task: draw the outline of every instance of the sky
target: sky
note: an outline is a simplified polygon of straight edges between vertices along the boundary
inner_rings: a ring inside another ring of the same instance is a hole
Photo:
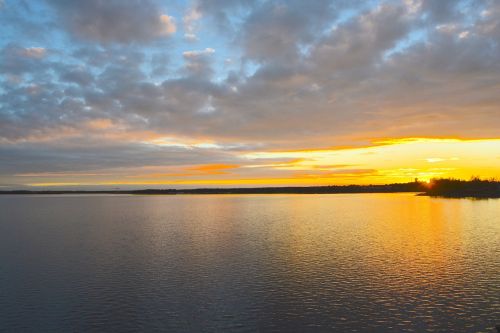
[[[378,184],[446,177],[500,177],[500,0],[414,0],[358,1],[336,0],[305,1],[299,0],[107,0],[0,0],[0,189],[83,188],[139,188],[356,184]]]

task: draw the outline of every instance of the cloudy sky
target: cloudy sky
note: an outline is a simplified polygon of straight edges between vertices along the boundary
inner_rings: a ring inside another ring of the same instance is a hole
[[[500,0],[309,1],[299,0],[163,0],[0,0],[0,189],[31,187],[160,187],[357,184],[398,182],[435,177],[500,177]]]

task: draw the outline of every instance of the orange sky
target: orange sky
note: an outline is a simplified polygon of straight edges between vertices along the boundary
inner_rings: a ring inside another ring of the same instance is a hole
[[[127,185],[134,186],[169,186],[173,187],[214,186],[316,185],[339,184],[378,184],[411,181],[415,178],[425,181],[435,177],[453,177],[465,179],[475,176],[500,178],[500,139],[463,140],[453,139],[407,138],[377,141],[367,147],[347,148],[330,148],[305,150],[234,152],[233,160],[239,162],[228,164],[223,163],[170,166],[145,166],[138,168],[111,169],[96,173],[27,173],[15,175],[21,183],[31,186],[75,186],[90,185],[113,186]],[[155,140],[149,144],[155,145],[159,142]]]

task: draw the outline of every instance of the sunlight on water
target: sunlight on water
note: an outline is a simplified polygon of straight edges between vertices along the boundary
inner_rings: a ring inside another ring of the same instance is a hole
[[[166,330],[178,332],[207,331],[303,331],[380,332],[426,331],[441,332],[492,332],[495,324],[500,324],[500,200],[437,199],[406,194],[339,194],[331,195],[95,196],[46,196],[0,197],[0,308],[0,331],[137,331]]]

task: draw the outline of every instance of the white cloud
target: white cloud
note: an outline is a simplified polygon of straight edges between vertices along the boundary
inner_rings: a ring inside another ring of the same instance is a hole
[[[194,58],[215,53],[215,50],[212,48],[206,48],[203,50],[199,50],[187,51],[183,52],[183,56],[186,58]]]
[[[200,11],[196,8],[191,8],[188,12],[183,18],[184,29],[185,33],[184,38],[189,41],[196,41],[197,39],[196,33],[195,33],[197,29],[197,21],[201,19],[202,15]]]

